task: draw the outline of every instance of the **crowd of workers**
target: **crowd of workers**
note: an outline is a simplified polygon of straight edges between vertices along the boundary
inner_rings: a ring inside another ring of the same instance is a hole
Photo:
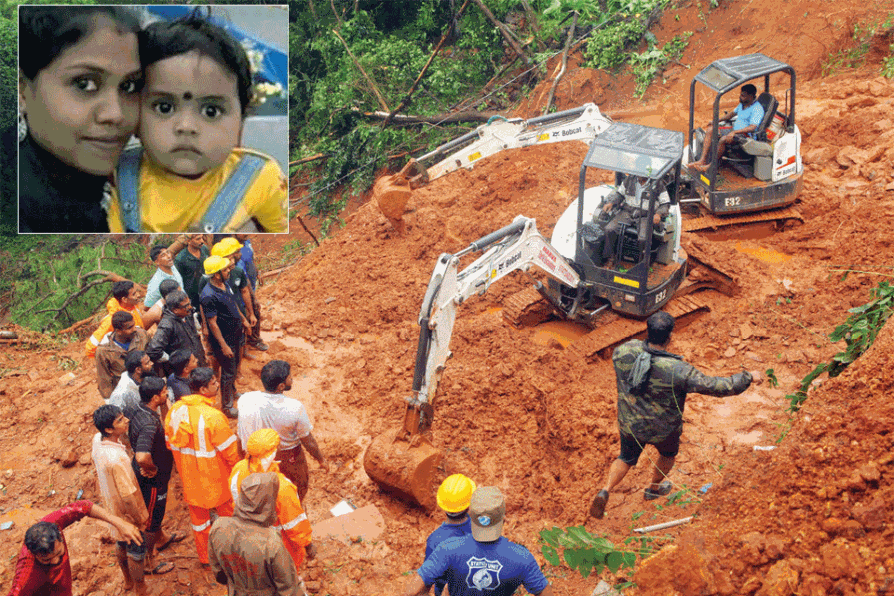
[[[246,343],[265,351],[259,332],[260,311],[255,293],[257,278],[250,239],[242,235],[211,240],[197,233],[179,238],[172,246],[154,246],[148,254],[158,269],[149,281],[141,309],[136,284],[123,280],[114,283],[107,315],[86,343],[87,354],[96,360],[98,394],[92,455],[104,507],[82,500],[50,514],[27,530],[9,596],[72,595],[72,576],[63,529],[86,515],[112,524],[118,564],[127,590],[149,594],[145,576],[168,573],[175,565],[158,554],[187,535],[163,529],[168,486],[175,467],[180,477],[199,560],[232,595],[306,595],[299,571],[316,553],[304,504],[310,482],[306,450],[325,472],[329,468],[312,432],[313,428],[303,403],[284,394],[292,388],[291,366],[283,360],[269,360],[261,370],[262,390],[236,394],[235,382]],[[740,394],[753,380],[747,371],[728,377],[708,377],[667,350],[675,319],[660,311],[647,319],[647,341],[632,340],[616,348],[613,358],[617,380],[620,455],[612,464],[604,487],[593,497],[589,516],[602,519],[611,491],[637,462],[646,444],[654,445],[660,455],[643,498],[651,501],[671,492],[669,478],[679,446],[686,395],[691,392],[720,396]],[[522,584],[531,594],[551,596],[552,590],[530,550],[502,536],[507,503],[499,487],[481,487],[463,474],[453,474],[439,486],[436,502],[447,518],[427,539],[424,561],[405,588],[405,596],[448,590],[450,595],[510,595]],[[237,418],[235,433],[228,418]]]

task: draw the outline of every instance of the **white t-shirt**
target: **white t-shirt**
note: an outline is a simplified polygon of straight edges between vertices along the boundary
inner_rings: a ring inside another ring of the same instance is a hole
[[[261,391],[253,391],[242,394],[237,402],[238,416],[237,433],[243,449],[246,450],[247,442],[251,434],[261,429],[268,428],[276,430],[280,437],[280,450],[289,450],[299,445],[300,439],[310,434],[313,428],[303,404],[299,401],[281,394],[272,394]]]
[[[134,382],[126,371],[122,375],[116,387],[111,394],[107,402],[109,404],[117,406],[123,411],[128,408],[134,407],[138,407],[141,402],[139,391],[139,386]]]

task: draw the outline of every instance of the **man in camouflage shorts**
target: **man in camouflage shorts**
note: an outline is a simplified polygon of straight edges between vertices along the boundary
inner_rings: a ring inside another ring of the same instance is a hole
[[[623,480],[630,468],[636,464],[646,444],[654,445],[659,453],[649,488],[645,489],[644,500],[652,500],[670,493],[672,484],[666,479],[673,466],[679,447],[686,396],[691,392],[720,397],[740,394],[750,386],[753,377],[746,371],[728,377],[711,377],[702,373],[676,355],[665,351],[669,344],[674,326],[674,317],[660,310],[647,319],[647,341],[631,340],[618,347],[612,355],[617,379],[618,401],[618,420],[621,447],[619,456],[611,465],[606,483],[593,500],[589,512],[590,516],[602,519],[611,490]]]

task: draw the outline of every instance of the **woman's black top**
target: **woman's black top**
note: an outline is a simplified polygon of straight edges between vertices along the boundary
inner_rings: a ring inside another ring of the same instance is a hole
[[[29,135],[19,146],[19,233],[100,233],[109,232],[106,213],[102,207],[103,191],[108,177],[85,173],[63,162],[40,146]]]

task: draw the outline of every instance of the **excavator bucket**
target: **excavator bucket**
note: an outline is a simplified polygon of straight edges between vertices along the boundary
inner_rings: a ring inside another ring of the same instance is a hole
[[[417,168],[417,162],[411,159],[403,169],[396,174],[380,177],[373,186],[373,194],[380,210],[399,233],[403,234],[404,228],[402,217],[405,211],[406,205],[412,194],[414,186],[411,182],[411,176]]]
[[[433,485],[436,471],[442,460],[442,452],[437,449],[424,437],[419,434],[408,438],[405,429],[398,429],[375,438],[368,448],[364,457],[364,468],[367,474],[372,480],[386,491],[406,500],[417,503],[428,509],[433,509],[435,505],[435,493]]]

